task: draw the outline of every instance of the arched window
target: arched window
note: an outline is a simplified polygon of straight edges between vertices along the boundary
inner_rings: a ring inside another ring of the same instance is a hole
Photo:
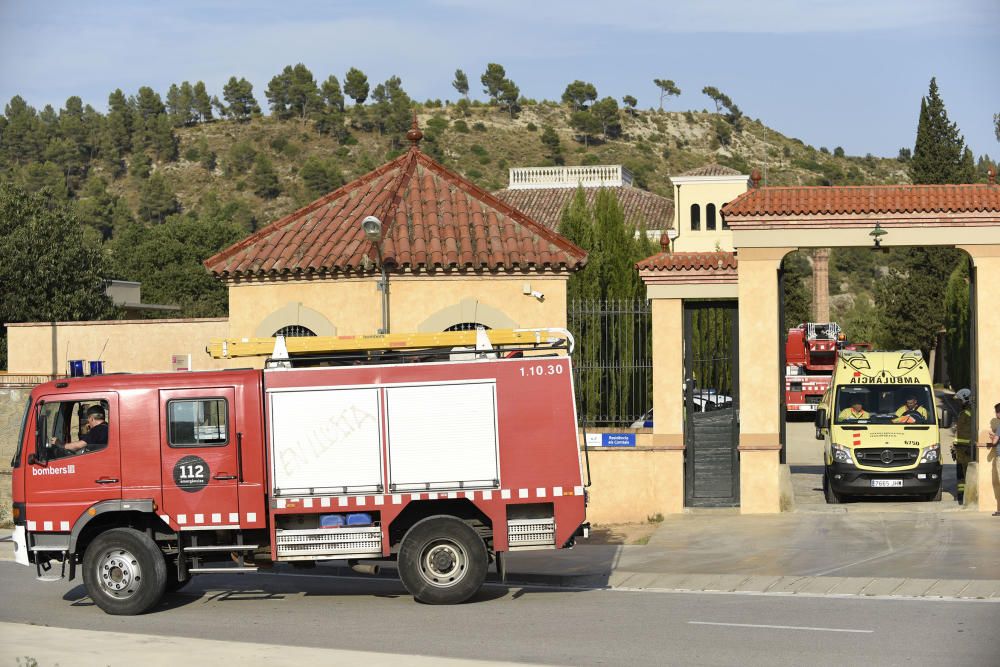
[[[706,206],[706,230],[713,231],[716,229],[716,208],[714,204],[711,203]]]
[[[697,204],[692,204],[690,208],[691,228],[692,231],[699,231],[701,227],[700,224],[700,206]]]
[[[273,333],[274,338],[280,335],[286,337],[309,337],[316,336],[315,333],[306,327],[299,325],[287,325]]]
[[[486,330],[491,329],[488,326],[474,322],[462,322],[450,326],[445,329],[445,331],[473,331],[479,328]]]
[[[721,214],[721,209],[724,204],[719,206],[721,222],[721,229],[726,230],[730,229],[728,222]]]

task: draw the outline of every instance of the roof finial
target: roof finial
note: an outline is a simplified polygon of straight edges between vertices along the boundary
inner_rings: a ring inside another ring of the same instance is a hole
[[[755,189],[758,189],[761,178],[761,174],[756,168],[752,170],[750,177],[752,183],[752,187]]]
[[[987,171],[988,184],[992,185],[996,185],[996,167],[990,166]]]
[[[413,148],[416,148],[423,137],[423,134],[418,126],[416,110],[413,113],[413,118],[410,130],[407,132],[406,137],[411,143]]]
[[[670,238],[665,230],[661,235],[659,241],[662,252],[670,252]]]

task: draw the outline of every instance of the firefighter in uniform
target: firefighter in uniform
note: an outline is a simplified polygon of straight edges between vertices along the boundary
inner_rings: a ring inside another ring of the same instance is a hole
[[[972,393],[970,389],[964,388],[955,393],[955,399],[959,402],[961,407],[957,418],[954,442],[952,449],[952,455],[957,465],[957,494],[960,501],[964,496],[966,475],[967,469],[972,457],[972,444],[973,418]]]

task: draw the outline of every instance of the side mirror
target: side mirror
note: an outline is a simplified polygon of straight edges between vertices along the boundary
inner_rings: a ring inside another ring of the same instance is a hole
[[[829,427],[826,410],[820,409],[816,411],[815,424],[816,428],[815,437],[818,440],[822,440],[825,438],[823,430]]]
[[[953,418],[952,414],[949,410],[945,409],[941,409],[940,414],[941,412],[940,426],[943,428],[950,428],[953,422]]]

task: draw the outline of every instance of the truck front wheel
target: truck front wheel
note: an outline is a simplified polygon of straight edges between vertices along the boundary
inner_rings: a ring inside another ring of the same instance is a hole
[[[115,528],[99,535],[88,547],[84,556],[83,575],[85,586],[94,603],[109,615],[134,615],[144,613],[157,604],[163,596],[167,582],[166,560],[153,540],[144,533],[129,528]]]
[[[472,527],[459,519],[448,516],[435,516],[422,520],[409,529],[402,541],[398,557],[399,572],[403,585],[418,601],[429,604],[454,604],[466,601],[480,589],[485,579],[488,566],[488,559],[485,543]]]

